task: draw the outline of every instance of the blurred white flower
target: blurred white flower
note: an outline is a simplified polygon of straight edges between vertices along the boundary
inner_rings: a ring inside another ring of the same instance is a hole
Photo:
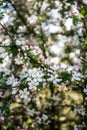
[[[32,81],[28,83],[30,91],[31,90],[36,90],[36,86],[40,84],[38,82],[34,82]]]
[[[18,30],[16,31],[19,32],[25,32],[26,31],[26,27],[24,26],[19,26]]]
[[[49,26],[49,33],[54,33],[52,34],[57,33],[62,31],[62,29],[59,25],[55,25],[51,24]]]
[[[48,83],[50,81],[51,83],[52,81],[54,85],[58,85],[58,83],[63,79],[59,79],[58,75],[56,74],[52,75],[49,75],[51,76],[47,79]]]
[[[0,53],[4,53],[5,52],[5,48],[1,47],[0,48]]]
[[[87,0],[82,0],[84,4],[87,4]]]
[[[46,1],[43,1],[43,3],[41,7],[41,12],[44,12],[49,5],[50,4],[46,3]]]
[[[83,92],[87,95],[87,88],[84,88]]]
[[[37,24],[36,23],[38,19],[39,18],[35,15],[30,16],[32,17],[28,17],[28,20],[31,25]]]
[[[32,110],[30,109],[27,110],[28,115],[33,116],[34,116],[35,112],[35,110],[33,108]]]
[[[27,99],[30,93],[29,92],[27,89],[27,88],[22,89],[24,90],[19,90],[19,94],[20,98],[22,98]]]
[[[2,20],[1,19],[1,23],[5,24],[7,26],[12,25],[14,20],[15,20],[15,17],[11,17],[5,13],[4,12],[4,16]]]
[[[23,57],[20,57],[19,55],[14,59],[15,63],[16,64],[20,65],[24,63],[23,61]]]
[[[73,25],[72,18],[68,18],[68,20],[67,18],[64,24],[66,28],[67,32],[68,31],[72,28]]]
[[[79,12],[77,8],[77,3],[75,3],[75,4],[71,6],[71,11],[74,15],[79,16]]]
[[[61,20],[62,16],[61,15],[58,11],[59,11],[59,8],[55,9],[52,9],[50,13],[50,15],[52,18]]]
[[[15,95],[17,93],[18,89],[16,88],[12,88],[12,94]]]
[[[82,77],[81,73],[74,71],[73,72],[72,77],[72,81],[78,80],[76,81],[81,81],[81,77]]]
[[[28,96],[26,101],[25,97],[23,101],[26,106],[31,100],[30,96],[29,98]]]
[[[47,33],[50,34],[54,34],[60,32],[62,32],[62,30],[61,26],[52,24],[45,25],[47,24],[43,23],[42,24],[42,29],[47,35]]]
[[[19,82],[16,78],[12,85],[13,87],[17,87],[20,83],[20,80]]]
[[[44,121],[46,121],[48,118],[48,116],[44,114],[43,114],[41,119]]]
[[[6,84],[8,85],[12,85],[15,81],[14,75],[12,75],[7,79]]]
[[[37,121],[40,125],[41,123],[41,118],[39,117],[37,117]]]
[[[9,46],[10,44],[10,39],[7,39],[3,41],[2,44],[4,46]]]
[[[19,40],[16,40],[16,45],[21,45],[23,43]]]
[[[74,130],[79,130],[76,124],[74,127]]]

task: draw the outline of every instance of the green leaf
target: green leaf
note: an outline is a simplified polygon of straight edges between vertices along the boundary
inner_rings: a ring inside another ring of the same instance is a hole
[[[16,48],[12,48],[12,53],[14,57],[18,55],[18,49]]]
[[[0,107],[0,110],[3,111],[7,111],[8,109],[9,108],[5,105],[4,105]]]
[[[83,16],[87,16],[87,6],[82,7],[80,10],[80,12]]]
[[[72,74],[67,72],[63,72],[58,75],[62,78],[63,81],[71,80]]]
[[[4,62],[3,61],[3,58],[0,58],[0,63]]]
[[[7,78],[6,77],[2,77],[4,78],[0,79],[0,86],[3,86]]]
[[[78,24],[79,20],[77,17],[73,17],[73,24],[76,25]]]
[[[83,64],[83,66],[82,71],[84,75],[87,71],[87,64]]]

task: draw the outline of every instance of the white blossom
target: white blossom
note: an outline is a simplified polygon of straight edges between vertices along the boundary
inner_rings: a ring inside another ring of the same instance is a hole
[[[67,31],[68,31],[72,28],[73,24],[72,20],[74,20],[72,18],[68,18],[67,20],[66,18],[65,25]]]
[[[87,88],[84,88],[83,92],[87,95]]]
[[[22,89],[24,90],[19,90],[19,94],[20,98],[27,99],[30,93],[29,92],[27,88]]]
[[[32,25],[36,24],[36,23],[38,19],[39,18],[35,15],[32,15],[32,16],[28,18],[29,23]]]
[[[74,127],[74,130],[79,130],[76,124]]]
[[[35,112],[35,109],[30,110],[32,109],[28,109],[27,113],[28,111],[28,115],[33,116],[34,116]]]
[[[37,88],[35,87],[39,84],[38,83],[37,81],[36,83],[32,81],[28,83],[30,91],[31,90],[36,90]]]
[[[50,81],[51,83],[52,81],[54,85],[58,85],[58,84],[62,79],[59,78],[57,74],[53,75],[49,75],[51,76],[47,79],[48,83]]]
[[[44,114],[43,114],[41,119],[44,121],[46,121],[48,118],[48,116]]]
[[[12,75],[7,79],[6,84],[9,85],[13,85],[13,84],[15,81],[14,75]]]
[[[77,80],[77,81],[81,81],[81,77],[82,77],[81,73],[74,71],[72,75],[72,81]]]
[[[49,24],[48,28],[48,32],[51,34],[52,32],[54,34],[62,31],[62,28],[61,27],[57,25]]]
[[[18,55],[14,60],[16,65],[17,64],[20,65],[24,63],[23,60],[23,58]]]
[[[19,88],[12,88],[12,94],[15,95],[17,93],[18,89]]]

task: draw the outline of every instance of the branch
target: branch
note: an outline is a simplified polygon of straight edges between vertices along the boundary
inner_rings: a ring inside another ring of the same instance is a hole
[[[12,42],[13,44],[14,42],[14,41],[11,35],[6,27],[5,23],[4,26],[1,22],[0,24],[5,31],[8,35]]]
[[[18,9],[16,7],[14,3],[10,0],[5,0],[9,2],[10,2],[14,9],[17,13],[18,18],[19,18],[26,27],[29,34],[30,34],[30,32],[34,34],[35,36],[36,34],[32,28],[31,28],[27,25],[27,21],[24,17],[23,15],[22,17],[22,15]]]
[[[16,47],[17,49],[21,49],[20,50],[23,55],[24,56],[25,56],[24,53],[26,53],[28,58],[32,60],[34,62],[40,66],[38,67],[40,67],[45,70],[45,69],[49,69],[45,66],[46,65],[39,62],[29,55],[28,56],[27,52],[24,52],[20,46],[12,45],[9,46],[0,46],[1,47]],[[2,25],[0,22],[0,24],[6,32],[10,38],[13,43],[15,43],[15,41],[12,37],[5,25]]]

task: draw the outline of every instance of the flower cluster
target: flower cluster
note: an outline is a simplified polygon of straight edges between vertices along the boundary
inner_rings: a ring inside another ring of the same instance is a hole
[[[29,69],[27,72],[23,73],[20,74],[20,78],[22,81],[25,77],[26,82],[27,81],[29,88],[29,90],[36,90],[41,83],[42,82],[44,81],[43,76],[44,76],[43,72],[40,68],[36,69],[38,68],[32,68],[34,69]]]
[[[40,124],[47,121],[48,117],[47,115],[43,114],[41,118],[37,117],[37,122]]]

